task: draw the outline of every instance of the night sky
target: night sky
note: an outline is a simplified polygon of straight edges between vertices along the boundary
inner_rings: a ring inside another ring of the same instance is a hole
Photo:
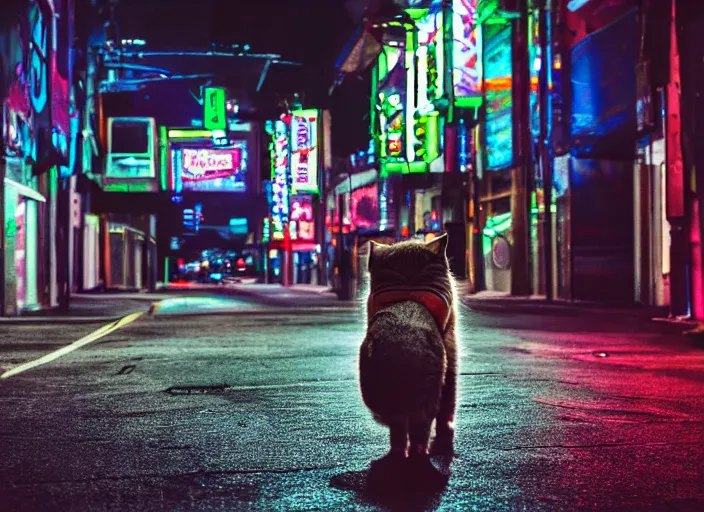
[[[331,109],[333,120],[333,147],[336,157],[367,147],[368,141],[369,81],[365,78],[348,77],[330,98],[327,92],[335,77],[334,63],[355,29],[356,23],[345,4],[356,3],[335,0],[121,0],[118,10],[120,37],[144,38],[152,47],[191,48],[208,46],[212,43],[227,44],[250,44],[252,51],[259,53],[276,53],[287,59],[303,63],[297,77],[305,91],[306,105]],[[277,83],[267,83],[269,87],[277,87]]]

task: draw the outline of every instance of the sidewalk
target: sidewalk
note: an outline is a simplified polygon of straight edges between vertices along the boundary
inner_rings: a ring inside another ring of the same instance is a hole
[[[68,310],[61,310],[57,308],[26,312],[16,317],[0,317],[0,325],[10,325],[23,324],[28,325],[40,323],[66,324],[79,323],[103,323],[117,320],[129,314],[141,311],[148,311],[151,304],[167,298],[176,298],[177,294],[136,292],[134,293],[94,293],[72,294]]]
[[[465,288],[460,295],[462,303],[472,311],[499,312],[521,314],[548,314],[574,316],[589,314],[624,316],[634,316],[649,320],[668,320],[668,308],[656,306],[631,306],[611,305],[597,302],[557,299],[549,301],[543,296],[539,295],[523,296],[513,296],[505,292],[485,291],[474,294],[468,294]]]
[[[326,286],[306,284],[299,284],[284,288],[281,284],[239,283],[225,286],[220,286],[212,288],[218,293],[249,298],[262,304],[280,307],[320,308],[357,309],[360,304],[355,301],[340,301],[335,293]]]

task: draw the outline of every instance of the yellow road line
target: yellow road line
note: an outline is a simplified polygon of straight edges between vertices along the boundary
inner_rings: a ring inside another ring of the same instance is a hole
[[[41,365],[48,363],[99,339],[137,320],[145,312],[138,312],[127,315],[116,321],[110,323],[96,330],[71,344],[43,356],[35,360],[24,363],[0,375],[0,379],[5,379]]]

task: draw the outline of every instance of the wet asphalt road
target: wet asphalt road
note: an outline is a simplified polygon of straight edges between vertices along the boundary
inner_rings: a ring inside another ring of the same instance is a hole
[[[456,452],[453,462],[435,460],[438,467],[451,473],[447,488],[437,493],[418,491],[416,485],[372,495],[366,485],[370,463],[388,450],[387,431],[373,421],[361,401],[356,375],[357,350],[364,324],[356,313],[291,310],[286,316],[265,314],[143,318],[53,362],[0,381],[0,510],[427,510],[704,510],[704,347],[679,335],[673,327],[620,316],[584,313],[580,316],[474,312],[464,308],[461,322],[462,350]],[[0,368],[6,370],[68,344],[99,327],[91,324],[0,326]]]

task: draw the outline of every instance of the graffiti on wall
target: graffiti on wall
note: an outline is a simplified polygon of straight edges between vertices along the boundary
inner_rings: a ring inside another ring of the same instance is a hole
[[[30,84],[27,69],[27,58],[29,46],[27,20],[19,17],[11,28],[0,40],[0,54],[6,67],[4,71],[8,83],[7,94],[2,106],[3,112],[3,118],[2,133],[6,155],[11,157],[34,156],[33,147],[34,134],[33,111],[30,96]]]
[[[35,114],[40,115],[44,112],[48,102],[48,88],[49,42],[49,24],[46,16],[44,15],[39,7],[35,5],[31,8],[29,18],[30,23],[29,62],[29,81],[32,104]]]

